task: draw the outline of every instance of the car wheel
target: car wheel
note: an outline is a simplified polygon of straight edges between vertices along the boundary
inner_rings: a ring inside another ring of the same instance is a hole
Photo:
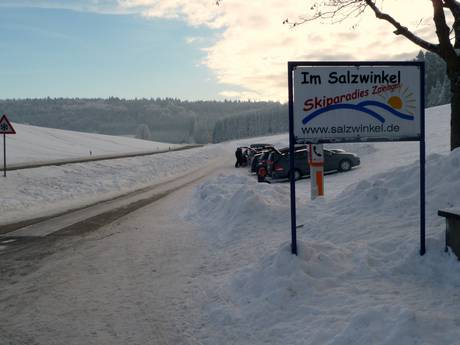
[[[266,174],[267,176],[267,171],[265,167],[262,166],[257,169],[257,174],[258,182],[264,182],[265,180]]]
[[[339,164],[339,171],[343,172],[345,171],[349,171],[352,167],[352,165],[350,161],[346,159],[343,159]]]

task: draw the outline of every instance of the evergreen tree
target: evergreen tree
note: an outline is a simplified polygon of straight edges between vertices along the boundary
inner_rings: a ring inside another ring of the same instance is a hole
[[[138,128],[135,137],[139,139],[146,140],[151,140],[152,136],[149,128],[148,125],[144,124],[140,124]]]

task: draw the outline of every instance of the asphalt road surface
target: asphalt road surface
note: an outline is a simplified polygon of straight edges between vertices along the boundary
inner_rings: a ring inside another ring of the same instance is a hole
[[[137,193],[99,213],[91,214],[91,208],[78,211],[89,214],[83,218],[70,212],[62,217],[74,220],[67,223],[62,220],[46,219],[40,224],[16,230],[0,236],[0,344],[18,345],[91,344],[100,345],[133,344],[202,344],[197,335],[203,325],[200,308],[208,298],[201,285],[210,263],[216,255],[196,232],[193,225],[184,221],[180,215],[194,187],[200,180],[216,171],[216,166],[210,167],[200,175],[187,176],[176,179],[167,184]]]

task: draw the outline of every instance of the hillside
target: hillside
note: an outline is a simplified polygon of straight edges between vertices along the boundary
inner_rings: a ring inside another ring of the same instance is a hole
[[[128,100],[116,98],[102,99],[82,99],[47,98],[43,99],[0,100],[0,108],[13,122],[40,126],[44,127],[114,135],[126,135],[135,136],[142,125],[150,130],[152,140],[175,143],[208,143],[221,140],[222,134],[215,134],[215,127],[218,122],[228,118],[236,117],[245,120],[241,124],[244,128],[244,136],[251,136],[272,133],[279,133],[287,130],[287,106],[275,102],[205,101],[188,102],[170,98],[164,99],[142,99]],[[256,116],[260,119],[259,123],[267,123],[267,127],[261,128],[249,126],[249,121]],[[232,138],[238,138],[238,134],[235,130]],[[270,126],[272,132],[267,131]]]
[[[26,163],[33,163],[61,159],[82,158],[116,154],[126,154],[165,150],[179,146],[174,144],[150,141],[124,137],[55,129],[37,126],[25,125],[13,122],[12,124],[16,131],[16,135],[7,135],[6,139],[7,147],[7,165]]]

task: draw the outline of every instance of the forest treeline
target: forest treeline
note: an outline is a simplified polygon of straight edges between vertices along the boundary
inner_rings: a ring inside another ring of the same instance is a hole
[[[136,99],[129,100],[111,97],[106,99],[54,98],[32,99],[14,99],[0,100],[0,112],[6,114],[13,122],[53,128],[117,135],[129,135],[144,139],[175,143],[207,143],[287,132],[288,128],[288,105],[275,102],[234,101],[184,101],[176,98]],[[421,51],[415,59],[419,61],[425,61],[425,103],[427,107],[449,103],[450,99],[450,84],[445,72],[446,68],[445,63],[435,54]]]
[[[436,54],[429,52],[420,51],[416,58],[416,61],[425,61],[425,106],[428,107],[450,103],[451,92],[450,89],[450,82],[446,73],[446,63]]]
[[[198,101],[190,102],[172,98],[160,99],[139,99],[129,100],[112,97],[107,99],[50,98],[38,99],[18,99],[0,100],[0,111],[7,114],[10,120],[14,122],[46,127],[114,135],[129,135],[151,140],[175,143],[204,143],[215,142],[215,133],[216,123],[223,119],[235,117],[248,119],[254,116],[263,117],[274,117],[278,119],[287,118],[285,107],[276,102],[228,101]],[[252,136],[251,132],[246,131],[243,135]],[[286,126],[279,130],[273,132],[286,131]],[[254,128],[254,133],[262,133]]]

